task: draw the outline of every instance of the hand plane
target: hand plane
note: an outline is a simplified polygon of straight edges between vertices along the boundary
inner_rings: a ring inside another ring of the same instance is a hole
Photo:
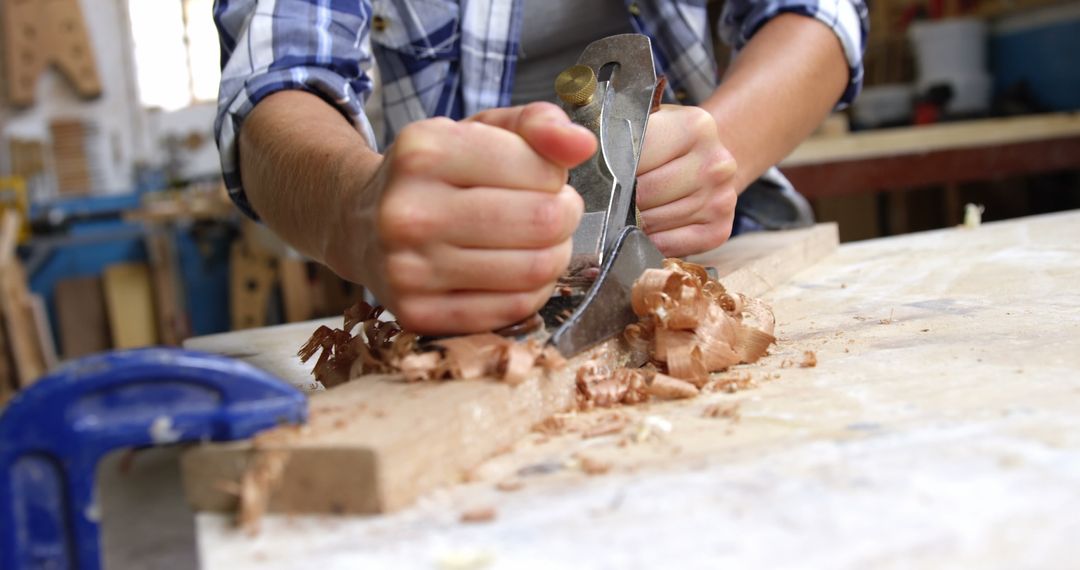
[[[660,268],[664,258],[636,223],[636,174],[649,116],[659,100],[664,82],[656,77],[650,39],[641,34],[624,34],[604,38],[588,45],[576,64],[560,73],[555,82],[555,88],[564,109],[573,121],[591,130],[600,142],[594,156],[570,171],[569,182],[582,196],[586,210],[573,237],[573,253],[569,272],[540,313],[548,330],[555,330],[549,340],[563,355],[569,357],[619,333],[629,324],[637,320],[631,308],[631,288],[646,268]]]

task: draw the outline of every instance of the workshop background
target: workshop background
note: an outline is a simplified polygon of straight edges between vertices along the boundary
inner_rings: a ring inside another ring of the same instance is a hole
[[[187,337],[339,314],[361,291],[292,251],[235,211],[223,190],[212,131],[219,56],[210,0],[3,0],[0,69],[0,206],[3,212],[0,236],[0,336],[0,401],[64,360],[113,348],[178,344]],[[1080,2],[1037,0],[875,0],[872,6],[864,92],[853,107],[835,114],[780,167],[813,204],[820,221],[839,221],[842,240],[849,241],[957,225],[979,213],[987,221],[1080,207],[1080,116]],[[718,45],[721,66],[728,56]]]

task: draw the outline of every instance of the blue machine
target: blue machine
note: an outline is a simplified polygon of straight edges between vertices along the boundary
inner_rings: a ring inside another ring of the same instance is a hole
[[[56,568],[98,569],[101,565],[98,524],[99,511],[94,495],[97,462],[113,450],[198,441],[224,441],[249,438],[258,432],[278,425],[307,421],[306,396],[286,382],[245,363],[213,355],[176,349],[152,348],[90,356],[67,365],[40,380],[14,398],[0,418],[0,569]]]

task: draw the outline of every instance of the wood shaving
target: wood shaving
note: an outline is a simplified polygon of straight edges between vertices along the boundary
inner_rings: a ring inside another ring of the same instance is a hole
[[[578,401],[580,409],[638,403],[650,399],[677,399],[693,397],[702,391],[719,389],[710,374],[725,370],[734,364],[756,362],[774,342],[775,319],[770,308],[761,301],[739,294],[730,293],[701,266],[676,259],[667,259],[662,269],[648,269],[636,281],[631,294],[632,308],[640,320],[625,328],[623,337],[630,352],[649,362],[651,367],[641,369],[605,369],[594,362],[585,362],[577,371]],[[750,385],[749,378],[745,381],[724,383],[724,389],[729,391]]]
[[[582,438],[587,439],[615,434],[620,432],[630,425],[630,420],[625,414],[617,413],[611,413],[603,416],[594,424],[582,433]]]
[[[490,333],[444,338],[433,341],[427,346],[421,348],[417,335],[402,330],[396,321],[384,321],[379,319],[384,309],[359,302],[345,311],[343,327],[337,330],[322,325],[297,352],[303,363],[320,354],[312,373],[328,388],[367,374],[400,374],[405,381],[493,378],[515,385],[524,380],[537,367],[549,372],[565,365],[565,359],[553,348],[531,339],[523,342]]]
[[[587,456],[587,455],[578,454],[574,456],[577,462],[578,467],[584,474],[592,476],[605,474],[610,471],[613,466],[611,463]]]
[[[236,521],[237,525],[248,534],[252,536],[258,533],[262,516],[267,512],[273,490],[280,481],[289,460],[289,453],[282,450],[258,450],[242,476],[238,490],[240,503]]]
[[[722,392],[733,393],[755,386],[753,376],[748,372],[745,372],[736,374],[730,373],[714,379],[702,390],[705,392]]]
[[[533,431],[548,436],[560,435],[566,430],[566,422],[565,417],[558,415],[547,418],[533,427]]]
[[[515,492],[524,488],[524,482],[519,479],[508,479],[498,482],[495,486],[496,489],[503,492]]]
[[[737,403],[731,404],[715,403],[705,407],[702,413],[702,417],[707,418],[718,418],[729,419],[734,423],[738,422],[741,418],[739,410],[741,404]]]
[[[495,508],[490,506],[480,507],[467,510],[461,513],[459,521],[465,523],[476,523],[489,522],[495,519],[497,515],[497,512]]]
[[[817,359],[815,351],[805,351],[804,353],[802,362],[798,365],[802,368],[811,368],[817,366]]]

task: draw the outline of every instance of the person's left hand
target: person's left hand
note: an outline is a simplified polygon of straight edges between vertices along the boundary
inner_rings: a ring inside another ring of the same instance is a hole
[[[641,214],[641,226],[664,256],[677,257],[704,252],[723,244],[731,234],[737,195],[735,184],[736,163],[734,157],[721,142],[715,120],[706,110],[695,106],[664,105],[650,117],[638,167],[637,204]]]

